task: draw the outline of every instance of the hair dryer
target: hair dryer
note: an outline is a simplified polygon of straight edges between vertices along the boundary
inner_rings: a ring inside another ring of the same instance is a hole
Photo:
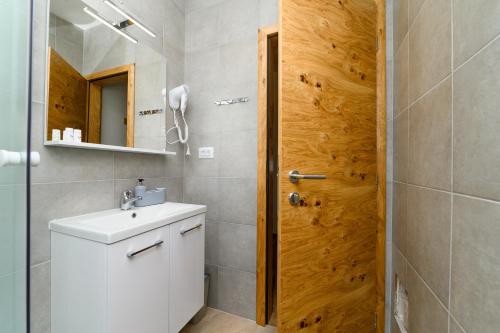
[[[185,113],[187,108],[187,104],[189,92],[189,87],[184,84],[169,91],[168,102],[169,106],[173,113],[174,127],[170,128],[166,133],[167,137],[172,130],[177,130],[178,140],[173,142],[166,141],[170,144],[174,144],[178,142],[186,144],[187,148],[186,155],[190,156],[190,151],[188,143],[187,143],[189,135],[188,127],[187,123],[185,119]],[[184,135],[181,128],[181,127],[177,118],[177,112],[180,111],[182,119],[184,123]]]
[[[189,93],[189,88],[187,85],[183,84],[183,85],[177,87],[169,91],[169,105],[171,109],[175,110],[179,110],[183,113],[185,112],[187,104],[187,100]]]

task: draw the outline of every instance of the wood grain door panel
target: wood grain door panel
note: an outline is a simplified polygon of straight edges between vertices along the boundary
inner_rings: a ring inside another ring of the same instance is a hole
[[[278,327],[280,332],[335,332],[358,333],[373,332],[376,301],[377,178],[376,37],[377,11],[375,2],[367,0],[281,0],[280,45],[280,113],[279,146],[280,152],[278,264]],[[327,180],[301,180],[294,185],[287,178],[290,170],[298,170],[304,174],[326,174]],[[301,200],[297,207],[288,203],[288,193],[300,192]]]

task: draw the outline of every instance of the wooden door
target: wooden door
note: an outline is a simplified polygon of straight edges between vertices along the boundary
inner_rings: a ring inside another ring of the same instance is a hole
[[[47,139],[51,141],[52,129],[60,129],[62,131],[67,127],[69,127],[82,130],[82,141],[86,142],[87,108],[87,80],[75,69],[68,63],[53,49],[49,48],[49,67],[48,108],[48,124]]]
[[[376,56],[377,10],[375,0],[281,0],[280,39],[280,104],[279,137],[280,161],[279,186],[278,275],[278,328],[280,332],[366,333],[375,331],[376,291],[377,193],[377,103],[376,89],[377,75]],[[296,169],[302,174],[325,174],[326,180],[300,180],[294,184],[289,181],[288,172]],[[291,192],[300,193],[300,203],[295,206],[289,203],[288,197]]]

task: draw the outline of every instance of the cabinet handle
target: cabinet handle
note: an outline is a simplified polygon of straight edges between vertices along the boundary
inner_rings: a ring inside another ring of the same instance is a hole
[[[189,232],[199,228],[202,227],[202,224],[200,223],[186,230],[182,230],[180,231],[180,235],[184,236],[186,233],[190,233]]]
[[[157,241],[153,244],[140,250],[135,251],[127,253],[127,257],[130,258],[132,258],[137,255],[143,252],[156,247],[160,246],[165,242],[161,240],[160,240],[158,241]]]

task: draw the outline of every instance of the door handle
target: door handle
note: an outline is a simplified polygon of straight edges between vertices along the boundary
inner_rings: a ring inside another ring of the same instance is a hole
[[[135,256],[150,249],[157,247],[163,244],[165,242],[161,240],[158,241],[155,242],[155,243],[140,250],[134,251],[127,253],[127,257],[131,259]]]
[[[300,172],[296,170],[293,170],[289,172],[289,179],[291,183],[297,183],[299,179],[318,180],[322,180],[327,178],[326,175],[313,175],[315,174],[308,175],[300,174]]]
[[[180,231],[180,235],[184,236],[186,234],[192,231],[201,227],[202,227],[202,224],[200,223],[186,230],[182,230]]]
[[[27,160],[27,152],[15,152],[4,150],[0,150],[0,167],[12,165],[19,165],[26,164]],[[37,152],[31,152],[30,159],[31,166],[38,166],[40,162],[40,154]]]

